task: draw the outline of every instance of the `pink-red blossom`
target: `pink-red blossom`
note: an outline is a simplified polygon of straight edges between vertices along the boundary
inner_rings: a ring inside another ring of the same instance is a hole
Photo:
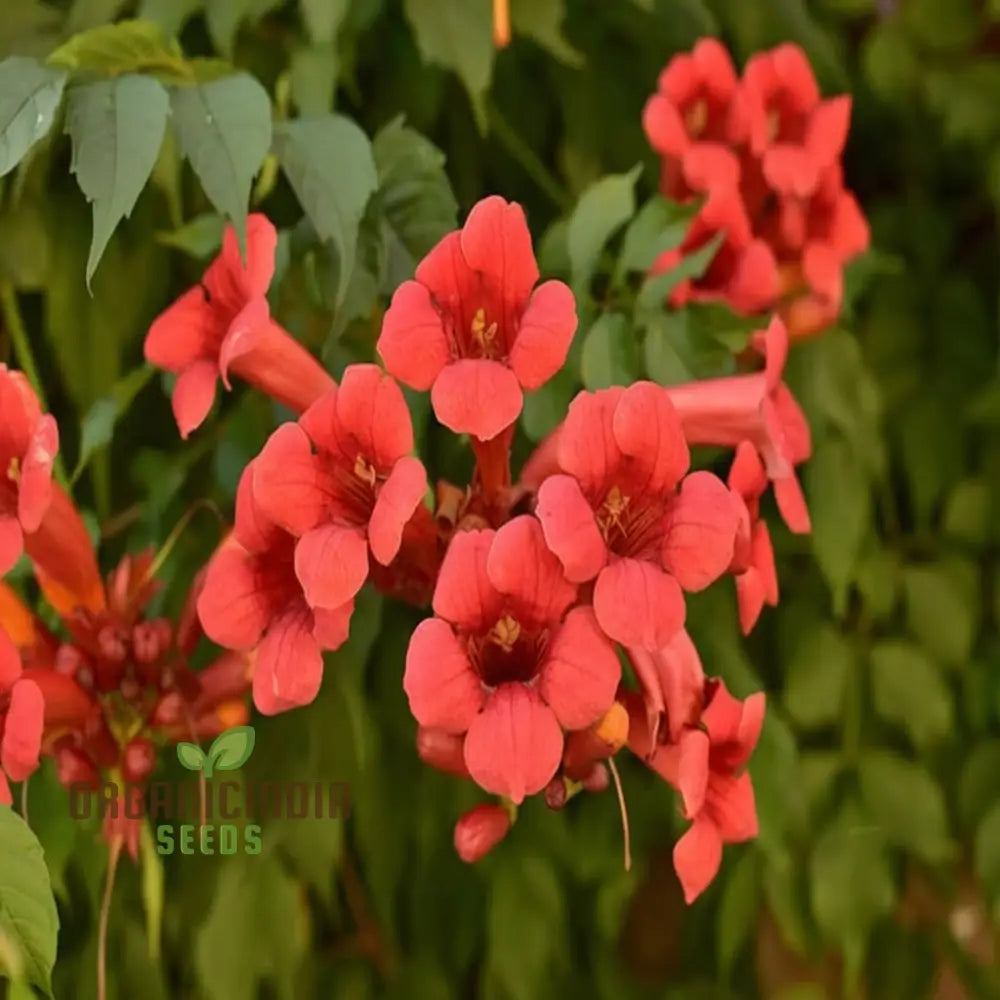
[[[253,214],[247,220],[245,262],[233,226],[227,227],[219,255],[207,269],[201,283],[186,292],[154,321],[145,340],[145,357],[152,364],[178,375],[171,402],[181,435],[185,438],[204,421],[214,402],[219,377],[228,390],[231,371],[276,400],[301,413],[332,384],[332,380],[311,354],[272,319],[266,296],[274,271],[277,232],[265,215]]]
[[[522,208],[493,195],[474,206],[461,230],[446,235],[417,266],[415,279],[399,285],[384,318],[377,349],[390,373],[411,388],[430,391],[436,419],[453,431],[489,441],[514,422],[522,410],[523,390],[537,390],[563,366],[577,323],[575,303],[569,288],[560,281],[547,281],[535,288],[540,277]]]
[[[0,626],[0,763],[2,767],[0,774],[0,802],[10,806],[12,799],[8,781],[22,782],[38,768],[43,731],[45,707],[42,692],[34,681],[24,677],[20,655],[4,629]]]
[[[603,716],[613,702],[621,668],[612,646],[601,633],[590,607],[573,606],[578,588],[565,579],[559,561],[547,550],[538,521],[523,514],[497,530],[462,531],[454,536],[443,563],[433,601],[435,616],[420,623],[412,636],[406,658],[404,686],[414,716],[421,725],[463,737],[464,761],[472,778],[486,790],[518,802],[542,790],[557,771],[563,752],[565,730],[584,729]]]
[[[275,431],[254,463],[253,488],[255,502],[268,519],[298,540],[294,552],[294,569],[309,606],[334,609],[353,599],[369,575],[368,550],[379,564],[386,567],[399,552],[405,526],[424,497],[427,488],[425,468],[412,454],[414,439],[409,412],[399,386],[375,365],[348,366],[340,385],[321,396],[296,423],[287,423]]]
[[[720,576],[731,564],[740,508],[726,486],[713,474],[700,471],[686,475],[691,459],[680,421],[666,390],[647,381],[625,388],[578,394],[558,435],[558,460],[562,473],[548,477],[538,490],[537,511],[549,547],[559,558],[570,581],[594,581],[593,603],[598,622],[609,637],[626,645],[655,651],[666,645],[685,623],[684,590],[700,591]]]

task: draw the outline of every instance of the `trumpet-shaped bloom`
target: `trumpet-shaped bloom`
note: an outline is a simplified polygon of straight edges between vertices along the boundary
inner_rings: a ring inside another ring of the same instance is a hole
[[[59,446],[57,425],[51,415],[43,414],[37,397],[23,374],[0,364],[0,576],[10,570],[19,558],[23,549],[24,535],[37,530],[50,503],[52,490],[51,476],[54,459]]]
[[[389,372],[412,389],[429,390],[436,418],[455,433],[468,433],[481,440],[491,440],[516,420],[522,409],[522,390],[538,389],[563,366],[577,323],[574,298],[568,287],[560,281],[548,281],[535,288],[539,275],[524,214],[520,206],[493,195],[474,206],[461,230],[446,235],[417,266],[414,280],[400,284],[384,317],[378,350]]]
[[[0,628],[0,762],[2,769],[0,776],[0,802],[10,806],[12,799],[8,781],[23,782],[38,767],[44,721],[44,704],[42,692],[34,681],[24,677],[20,655],[6,631]]]
[[[808,532],[810,527],[808,510],[794,469],[811,455],[811,438],[808,424],[796,400],[782,379],[788,348],[787,332],[783,322],[775,316],[766,329],[755,334],[753,344],[766,360],[764,369],[755,373],[698,381],[666,389],[683,426],[683,434],[690,443],[736,448],[742,441],[749,441],[757,451],[774,488],[779,510],[791,530],[800,533]]]
[[[729,568],[740,511],[727,486],[707,471],[687,474],[690,458],[682,427],[666,390],[647,381],[625,388],[578,394],[558,435],[558,459],[564,473],[547,478],[538,490],[537,511],[549,547],[559,558],[569,579],[577,583],[595,579],[593,603],[598,622],[610,639],[655,652],[665,646],[685,624],[684,590],[697,591],[706,587]]]
[[[756,745],[764,721],[765,695],[757,692],[742,702],[732,697],[721,680],[715,679],[706,682],[699,728],[685,727],[675,742],[653,743],[639,701],[630,698],[629,747],[681,793],[684,815],[693,822],[674,848],[674,864],[689,905],[706,889],[720,869],[723,843],[739,843],[754,838],[759,830],[751,776],[744,769]]]
[[[584,729],[603,716],[612,704],[621,672],[616,653],[600,631],[590,607],[573,607],[577,588],[566,580],[558,561],[546,547],[538,521],[524,514],[495,531],[462,531],[455,536],[444,559],[433,601],[435,616],[422,622],[413,633],[407,653],[404,686],[412,712],[421,726],[464,737],[464,759],[470,775],[484,790],[518,801],[543,789],[559,768],[564,745],[564,730]]]
[[[272,435],[254,464],[253,488],[255,501],[267,518],[298,540],[294,550],[294,568],[309,606],[332,609],[352,600],[369,575],[368,551],[383,567],[391,563],[400,548],[405,527],[426,493],[426,474],[420,461],[410,455],[414,442],[410,417],[400,387],[375,365],[352,365],[346,370],[340,387],[331,389],[311,406],[297,423],[286,423]]]
[[[768,482],[765,470],[757,451],[748,440],[738,444],[728,479],[729,487],[744,500],[746,515],[738,532],[731,570],[735,575],[740,623],[744,634],[748,634],[756,623],[765,604],[776,606],[779,598],[778,581],[771,538],[766,522],[760,515],[760,497],[766,488]]]
[[[234,227],[227,227],[219,256],[210,264],[201,283],[185,293],[153,322],[145,341],[145,358],[152,364],[178,375],[171,402],[181,435],[185,438],[203,422],[214,402],[218,378],[229,389],[231,371],[275,399],[301,413],[334,382],[307,350],[272,320],[266,296],[273,274],[277,235],[274,227],[264,215],[254,214],[247,219],[246,262],[242,259]]]
[[[295,570],[296,538],[268,520],[254,500],[252,486],[254,462],[249,463],[238,486],[235,529],[212,558],[198,602],[198,613],[207,636],[224,648],[240,651],[256,650],[253,680],[253,698],[259,710],[268,715],[312,702],[322,681],[322,651],[336,649],[347,639],[353,600],[333,608],[310,608]]]

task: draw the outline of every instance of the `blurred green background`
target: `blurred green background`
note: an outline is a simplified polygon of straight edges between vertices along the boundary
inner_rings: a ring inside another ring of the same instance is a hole
[[[405,643],[419,615],[366,592],[315,706],[257,724],[253,777],[350,780],[355,802],[349,822],[271,822],[261,858],[172,857],[120,871],[109,936],[112,997],[143,1000],[547,998],[986,1000],[1000,996],[995,925],[1000,912],[1000,575],[1000,400],[998,207],[1000,203],[1000,2],[991,0],[512,0],[514,41],[494,51],[489,0],[3,0],[0,53],[44,56],[72,35],[127,15],[151,19],[178,35],[186,56],[218,55],[255,74],[273,98],[277,117],[342,112],[373,136],[381,192],[361,223],[356,264],[348,267],[318,244],[286,180],[267,164],[253,197],[282,230],[274,312],[338,373],[350,361],[369,358],[386,298],[432,242],[489,192],[524,204],[546,274],[566,273],[565,220],[586,189],[641,162],[635,197],[625,190],[621,223],[655,192],[658,169],[641,130],[641,110],[668,58],[708,33],[722,37],[737,60],[788,39],[806,48],[825,94],[851,92],[855,104],[844,169],[873,227],[873,251],[850,268],[843,326],[794,349],[787,376],[811,419],[815,450],[804,476],[815,532],[793,539],[770,510],[783,600],[744,642],[727,581],[690,602],[690,627],[707,667],[740,695],[767,690],[768,722],[751,766],[761,822],[758,841],[726,850],[722,874],[695,907],[684,907],[669,855],[683,825],[672,791],[634,759],[622,761],[636,862],[623,872],[618,810],[611,795],[582,796],[559,814],[530,801],[506,841],[477,867],[463,866],[452,851],[452,825],[478,791],[420,765],[401,681]],[[161,542],[195,500],[208,496],[229,512],[238,475],[283,414],[243,387],[187,445],[179,441],[162,379],[135,374],[148,321],[200,274],[221,232],[212,207],[169,139],[131,217],[116,230],[88,292],[84,280],[90,212],[69,171],[70,148],[59,124],[23,167],[3,180],[0,279],[16,292],[70,469],[83,457],[73,493],[93,521],[106,570],[122,552]],[[96,915],[107,857],[95,829],[69,819],[65,796],[48,770],[30,783],[30,819],[46,850],[62,916],[56,996],[93,998]],[[578,385],[726,371],[728,353],[675,344],[671,362],[641,340],[582,346],[600,307],[600,282],[583,286],[572,372],[529,401],[519,457],[554,424]],[[162,606],[175,610],[220,533],[208,515],[194,519],[167,564]],[[429,425],[426,400],[411,396],[423,453],[434,474],[465,481],[472,458]],[[0,362],[13,356],[8,322],[0,332]],[[394,146],[390,129],[401,114],[409,132]],[[167,752],[160,776],[178,773]]]

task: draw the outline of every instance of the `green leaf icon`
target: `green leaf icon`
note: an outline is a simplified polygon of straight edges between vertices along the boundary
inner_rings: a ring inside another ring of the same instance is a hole
[[[248,760],[253,750],[255,742],[255,732],[252,726],[239,726],[228,730],[219,735],[212,744],[208,752],[208,760],[204,769],[206,777],[210,777],[214,770],[236,770]]]
[[[195,771],[201,770],[206,762],[206,757],[202,750],[195,744],[187,742],[181,742],[176,746],[178,759],[182,766],[190,770]]]

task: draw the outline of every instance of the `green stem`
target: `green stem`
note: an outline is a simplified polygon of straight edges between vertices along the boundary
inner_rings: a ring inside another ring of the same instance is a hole
[[[10,337],[17,362],[36,394],[42,408],[46,413],[50,410],[21,314],[16,292],[10,281],[0,281],[0,314]],[[54,475],[61,486],[69,492],[69,482],[64,466],[61,453],[56,453],[54,465]]]
[[[556,177],[552,174],[530,146],[520,136],[492,102],[488,102],[486,108],[487,115],[491,129],[509,154],[523,169],[546,195],[563,210],[569,209],[573,202]]]

